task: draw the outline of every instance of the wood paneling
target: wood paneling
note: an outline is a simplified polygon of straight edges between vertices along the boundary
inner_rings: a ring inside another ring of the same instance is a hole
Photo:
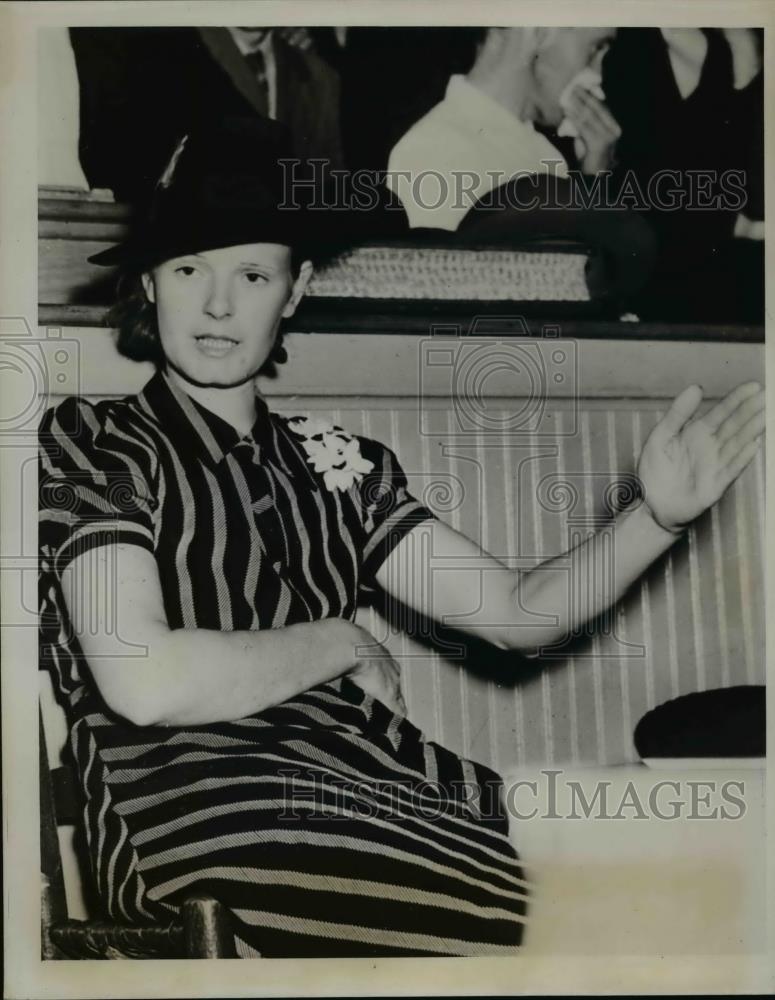
[[[475,402],[458,410],[462,415],[481,413],[487,398],[515,399],[537,392],[556,399],[589,398],[670,399],[691,381],[701,384],[707,398],[720,397],[741,381],[763,377],[764,347],[756,344],[583,340],[547,338],[449,337],[449,330],[428,336],[402,334],[380,337],[369,332],[341,334],[288,334],[285,343],[290,358],[275,381],[263,380],[262,389],[268,396],[397,396],[410,399],[449,398],[453,390],[475,392]],[[46,359],[55,392],[94,395],[118,395],[139,390],[153,369],[118,356],[111,331],[77,327],[48,326],[40,329],[30,348]],[[500,419],[510,426],[511,420],[501,417],[490,422],[496,438]],[[561,361],[553,356],[560,350]]]
[[[605,488],[617,474],[631,471],[641,445],[670,398],[689,381],[700,381],[709,400],[764,370],[761,346],[578,342],[576,394],[549,379],[543,386],[547,397],[537,414],[529,408],[536,400],[513,392],[514,376],[497,365],[479,385],[481,397],[463,411],[452,397],[449,365],[422,371],[419,338],[297,334],[288,337],[292,360],[278,381],[264,386],[277,411],[326,415],[353,431],[378,438],[397,451],[413,490],[443,518],[513,565],[526,565],[560,552],[600,514]],[[714,511],[703,517],[621,602],[611,623],[558,658],[532,662],[470,643],[466,660],[390,628],[376,609],[364,609],[361,619],[403,660],[410,715],[431,738],[501,768],[528,763],[588,762],[615,764],[635,760],[631,731],[643,713],[663,700],[698,689],[764,681],[763,543],[764,473],[761,455]],[[74,360],[50,377],[52,397],[78,391],[97,398],[137,391],[151,370],[116,357],[108,332],[62,330],[60,338],[42,335],[41,354],[72,350]],[[564,342],[525,341],[539,358]],[[492,361],[502,348],[494,340]],[[514,427],[514,414],[527,416]]]
[[[631,734],[641,715],[660,702],[692,691],[737,684],[764,683],[763,562],[762,558],[763,460],[761,454],[713,513],[705,515],[619,604],[608,625],[573,644],[572,654],[537,662],[471,645],[463,662],[394,631],[376,611],[364,615],[363,621],[402,661],[412,719],[429,735],[451,747],[502,769],[528,763],[583,763],[620,764],[637,760]],[[287,412],[316,412],[341,422],[349,429],[377,437],[393,447],[407,472],[412,491],[437,510],[440,517],[478,540],[488,550],[511,565],[523,565],[558,554],[570,544],[573,520],[582,528],[601,512],[602,485],[633,469],[639,446],[663,411],[658,404],[622,400],[604,407],[581,404],[578,432],[546,445],[506,443],[494,448],[480,441],[417,434],[416,414],[410,409],[386,409],[376,400],[363,400],[363,410],[326,406],[322,400],[305,410],[305,399],[277,400],[272,405]],[[554,476],[555,493],[578,497],[569,509],[548,510],[536,485]],[[551,408],[555,422],[568,428],[568,408]],[[453,413],[437,410],[442,425],[454,426]]]

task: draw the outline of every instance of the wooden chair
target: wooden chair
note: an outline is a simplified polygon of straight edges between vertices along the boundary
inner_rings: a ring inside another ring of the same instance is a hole
[[[128,925],[110,919],[78,920],[68,917],[63,867],[57,830],[58,825],[79,822],[78,785],[73,768],[65,765],[53,769],[49,767],[43,718],[40,712],[41,904],[42,959],[59,959],[235,958],[236,954],[228,910],[215,899],[202,895],[193,895],[183,902],[179,920],[163,924]]]

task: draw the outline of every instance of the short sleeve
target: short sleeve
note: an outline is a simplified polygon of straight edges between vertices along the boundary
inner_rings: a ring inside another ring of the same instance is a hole
[[[152,485],[155,469],[152,455],[142,441],[113,419],[106,403],[95,405],[73,397],[46,412],[39,431],[39,546],[42,558],[58,577],[75,557],[101,545],[121,543],[137,545],[154,552],[154,513],[156,506]]]
[[[363,520],[364,540],[362,555],[362,587],[368,590],[376,589],[375,575],[393,549],[412,528],[425,521],[436,518],[434,513],[411,495],[408,489],[407,477],[394,452],[389,448],[371,439],[359,438],[361,455],[373,464],[373,469],[363,476],[358,485],[358,492]]]

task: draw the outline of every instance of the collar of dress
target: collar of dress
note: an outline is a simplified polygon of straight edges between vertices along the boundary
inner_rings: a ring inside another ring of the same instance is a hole
[[[140,405],[158,421],[181,454],[192,454],[214,468],[240,443],[247,443],[265,451],[271,449],[273,434],[272,415],[265,401],[256,393],[256,419],[250,433],[242,437],[232,425],[198,403],[178,386],[162,371],[158,371],[146,385],[139,396]]]

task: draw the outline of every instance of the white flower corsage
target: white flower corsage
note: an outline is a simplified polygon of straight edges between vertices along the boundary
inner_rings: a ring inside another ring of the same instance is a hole
[[[289,427],[302,438],[302,444],[308,456],[307,460],[317,473],[323,472],[325,485],[330,490],[339,489],[346,490],[361,479],[363,475],[373,469],[374,463],[364,458],[360,453],[359,442],[340,427],[319,419],[304,417],[299,417],[288,421]]]

